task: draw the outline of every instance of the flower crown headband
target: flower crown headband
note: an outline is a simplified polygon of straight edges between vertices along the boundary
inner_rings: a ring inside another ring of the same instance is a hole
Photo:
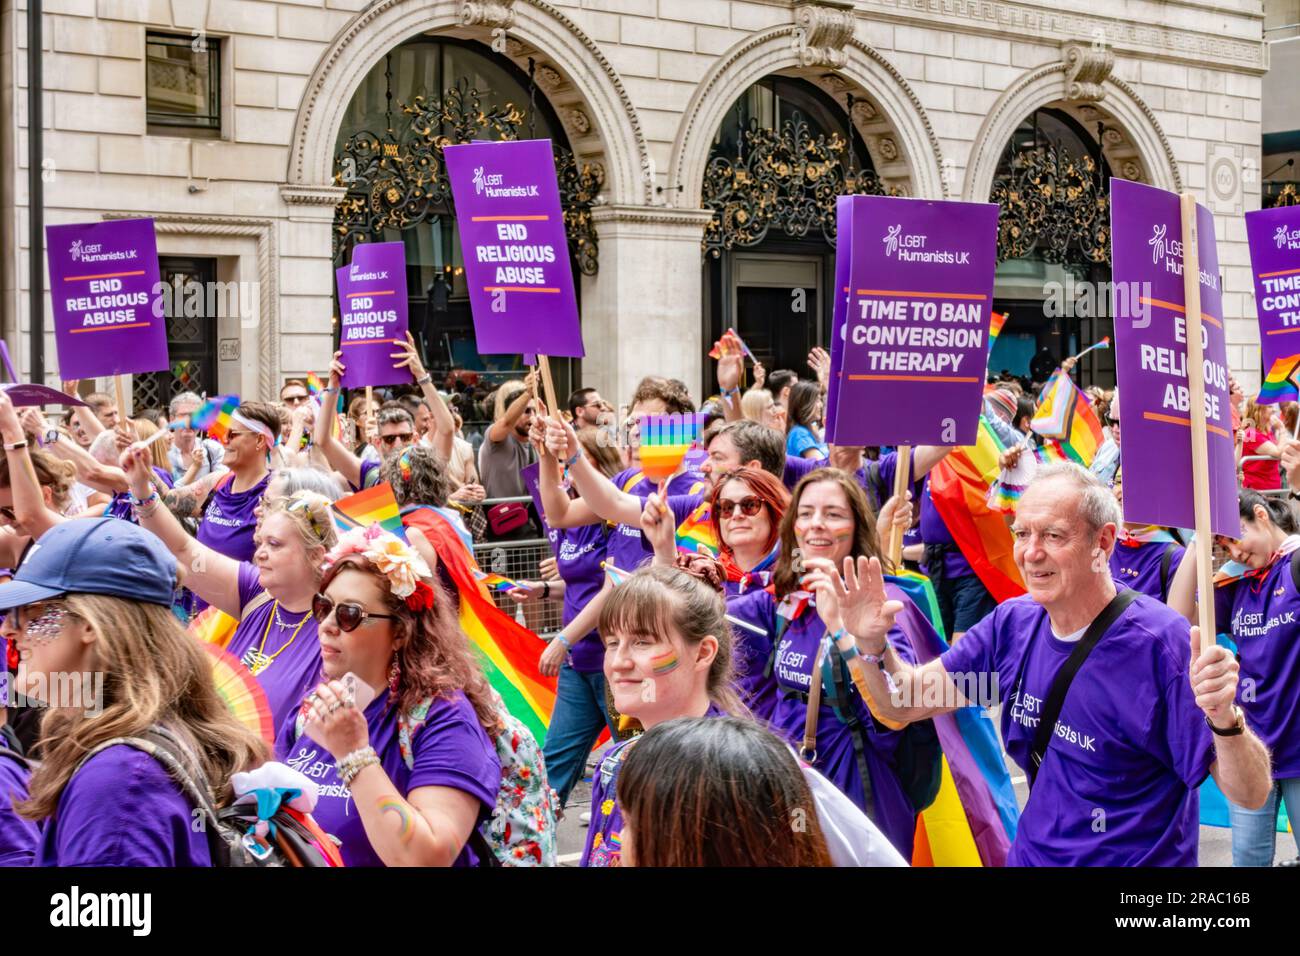
[[[328,570],[346,556],[356,554],[364,558],[387,579],[393,594],[404,601],[409,610],[418,612],[432,608],[434,601],[434,592],[427,580],[433,576],[425,560],[412,548],[395,535],[384,530],[376,523],[364,528],[354,528],[341,535],[336,546],[327,554],[323,568]]]

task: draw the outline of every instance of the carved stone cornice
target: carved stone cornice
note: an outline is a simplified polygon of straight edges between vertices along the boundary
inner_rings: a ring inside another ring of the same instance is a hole
[[[343,199],[347,191],[346,187],[341,186],[325,185],[282,184],[279,189],[282,200],[288,205],[327,206],[335,206]]]
[[[1063,58],[1066,68],[1066,98],[1071,101],[1100,102],[1106,95],[1104,84],[1114,66],[1115,58],[1113,50],[1102,43],[1087,43],[1079,41],[1068,41],[1062,44]]]
[[[817,2],[796,3],[794,14],[795,24],[794,45],[803,67],[819,66],[842,68],[848,60],[845,47],[853,37],[855,18],[852,4],[830,0],[817,0]]]
[[[660,225],[674,227],[698,227],[701,231],[714,216],[713,210],[657,206],[615,205],[611,204],[594,208],[592,212],[592,220],[597,226],[613,223],[629,223],[641,225]]]
[[[479,26],[508,29],[514,25],[514,0],[463,0],[461,11],[461,23],[465,26]]]

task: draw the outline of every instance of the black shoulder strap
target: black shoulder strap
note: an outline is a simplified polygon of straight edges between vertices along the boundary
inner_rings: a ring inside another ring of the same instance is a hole
[[[1054,735],[1054,729],[1070,686],[1076,674],[1095,646],[1124,611],[1139,596],[1137,591],[1127,588],[1119,591],[1097,618],[1091,623],[1065,663],[1057,673],[1040,717],[1026,770],[1028,783],[1031,788],[1047,749]]]
[[[777,624],[771,650],[763,674],[765,680],[771,678],[774,671],[774,667],[782,638],[791,621],[778,614],[776,616]]]
[[[1291,555],[1290,564],[1292,580],[1297,593],[1300,593],[1300,549],[1296,549]]]
[[[1160,598],[1163,602],[1168,600],[1168,595],[1170,579],[1170,571],[1175,550],[1177,546],[1173,543],[1169,543],[1162,555],[1160,566]]]

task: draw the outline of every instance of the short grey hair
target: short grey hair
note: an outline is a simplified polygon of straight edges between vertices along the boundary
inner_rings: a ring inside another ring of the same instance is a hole
[[[182,405],[202,406],[204,400],[194,392],[187,391],[179,393],[172,398],[169,404],[169,416],[174,419],[179,414],[179,410]]]
[[[302,467],[277,470],[274,475],[284,486],[281,493],[287,498],[300,491],[308,491],[325,497],[331,501],[336,501],[343,496],[343,490],[332,476],[319,469]]]
[[[1108,524],[1122,525],[1123,519],[1119,504],[1112,491],[1092,472],[1073,462],[1057,462],[1039,468],[1027,487],[1032,487],[1042,482],[1057,479],[1067,479],[1080,494],[1079,514],[1094,532]]]

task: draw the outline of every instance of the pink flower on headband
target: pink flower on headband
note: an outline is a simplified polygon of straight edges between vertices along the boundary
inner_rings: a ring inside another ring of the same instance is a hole
[[[404,600],[415,592],[422,579],[431,577],[432,573],[423,558],[413,549],[394,535],[385,531],[376,523],[366,528],[353,528],[340,537],[337,544],[326,557],[325,568],[330,568],[345,556],[355,554],[362,556],[387,578],[394,596]]]

